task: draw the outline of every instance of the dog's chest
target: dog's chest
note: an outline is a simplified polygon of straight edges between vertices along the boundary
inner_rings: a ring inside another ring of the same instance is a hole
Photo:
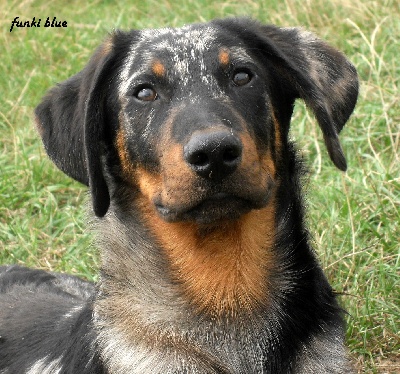
[[[211,322],[198,322],[197,325],[192,323],[190,329],[181,326],[177,329],[161,325],[158,330],[153,326],[143,326],[140,339],[134,341],[122,331],[115,328],[105,327],[99,339],[102,357],[111,373],[138,373],[145,374],[186,373],[197,373],[201,374],[220,373],[240,374],[251,373],[273,373],[264,367],[268,351],[273,348],[268,342],[270,341],[265,332],[257,331],[256,323],[253,330],[239,330],[225,326],[222,330]],[[151,334],[144,337],[143,330],[151,331]],[[118,346],[118,355],[114,354]]]

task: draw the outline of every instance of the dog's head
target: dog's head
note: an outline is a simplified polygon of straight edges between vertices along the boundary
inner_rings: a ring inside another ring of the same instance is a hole
[[[295,99],[302,98],[315,115],[321,128],[330,157],[339,169],[346,170],[346,162],[337,136],[355,107],[358,90],[357,72],[343,55],[309,33],[299,29],[264,26],[246,19],[230,19],[172,29],[115,32],[103,44],[81,72],[51,90],[36,110],[37,125],[47,151],[57,166],[67,174],[90,187],[95,215],[104,216],[109,208],[113,185],[123,183],[139,193],[166,221],[190,220],[205,223],[238,217],[247,211],[265,206],[279,180],[279,168],[285,156],[289,126]]]

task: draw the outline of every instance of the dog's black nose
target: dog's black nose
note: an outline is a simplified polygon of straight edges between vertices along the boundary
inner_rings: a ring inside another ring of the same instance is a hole
[[[184,147],[184,158],[189,165],[196,173],[202,177],[217,180],[221,180],[235,171],[240,163],[242,152],[242,143],[240,139],[230,131],[226,130],[214,130],[214,131],[195,132]]]

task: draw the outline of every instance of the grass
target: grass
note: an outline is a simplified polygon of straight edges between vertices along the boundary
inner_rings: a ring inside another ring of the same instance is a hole
[[[362,373],[400,373],[400,194],[399,125],[400,121],[399,94],[400,65],[398,61],[400,26],[400,9],[397,1],[337,0],[302,0],[271,1],[233,0],[222,2],[209,0],[109,1],[91,1],[84,3],[72,0],[66,5],[56,1],[13,1],[1,4],[0,123],[0,263],[15,263],[73,273],[92,279],[98,266],[96,249],[90,245],[90,234],[85,231],[85,209],[87,194],[83,187],[57,171],[45,155],[33,125],[32,110],[47,89],[81,69],[94,49],[109,31],[115,28],[132,28],[177,26],[190,22],[232,15],[250,15],[262,21],[286,26],[303,25],[345,52],[358,69],[361,81],[360,98],[355,112],[341,136],[350,169],[345,175],[334,169],[326,154],[318,127],[300,102],[297,107],[292,127],[292,136],[298,141],[311,172],[306,184],[308,196],[308,219],[315,246],[327,274],[335,289],[343,293],[340,300],[348,312],[348,345]],[[17,16],[24,20],[52,17],[69,22],[67,28],[15,28],[10,34],[11,21]]]

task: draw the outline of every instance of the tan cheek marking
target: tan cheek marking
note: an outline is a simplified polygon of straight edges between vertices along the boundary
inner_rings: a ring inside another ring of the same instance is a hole
[[[139,189],[142,194],[146,198],[147,204],[152,206],[152,202],[157,195],[159,195],[162,190],[162,177],[156,174],[152,174],[143,169],[139,167],[135,172],[135,179],[138,185]]]
[[[265,176],[266,172],[274,180],[276,175],[276,170],[275,163],[272,157],[270,150],[269,149],[265,155],[260,157],[259,153],[253,140],[248,133],[242,133],[240,136],[243,146],[244,151],[243,156],[241,168],[244,170],[245,174],[248,175],[248,179],[254,182],[256,181],[260,184],[265,184],[266,180]]]
[[[166,70],[164,65],[158,60],[157,60],[153,62],[152,66],[152,70],[155,75],[161,78],[162,77],[166,76],[165,75]]]
[[[161,204],[168,206],[173,206],[179,203],[179,201],[189,201],[191,197],[190,185],[192,176],[188,168],[182,164],[182,146],[173,143],[169,148],[167,152],[163,153],[160,161],[161,169],[161,173],[157,174],[151,173],[138,166],[132,175],[140,191],[147,198],[147,204],[152,205],[155,198],[161,198]]]
[[[219,53],[218,60],[219,58],[219,63],[220,63],[222,67],[227,67],[230,61],[230,55],[228,50],[226,49],[221,49]]]
[[[275,161],[274,161],[270,150],[269,149],[264,157],[262,157],[261,162],[262,167],[271,177],[271,178],[275,180],[276,176],[276,168]]]
[[[164,187],[161,195],[163,203],[169,205],[175,205],[177,199],[186,201],[190,200],[190,192],[188,186],[191,186],[193,175],[183,159],[183,146],[179,144],[171,144],[162,154],[161,165]]]
[[[271,112],[274,126],[275,138],[275,150],[277,161],[278,161],[281,154],[282,148],[282,140],[281,136],[280,125],[276,117],[274,110],[272,108]]]
[[[218,315],[239,309],[249,311],[268,302],[268,278],[274,267],[274,255],[271,249],[275,236],[275,206],[273,200],[270,205],[263,209],[250,212],[237,221],[224,223],[204,235],[196,224],[188,222],[168,223],[149,211],[145,212],[146,220],[157,240],[169,259],[174,277],[182,284],[186,295],[199,310]]]
[[[128,181],[133,181],[134,179],[135,173],[135,169],[133,165],[130,160],[129,155],[126,144],[125,137],[126,139],[124,129],[120,128],[117,133],[116,140],[116,146],[118,154],[121,164],[123,173]]]
[[[119,157],[121,162],[122,170],[126,180],[131,183],[136,183],[144,196],[151,202],[156,195],[158,194],[162,187],[161,177],[157,175],[153,175],[142,168],[138,167],[135,168],[131,161],[130,161],[125,139],[124,131],[121,129],[119,129],[116,139],[116,146]]]

